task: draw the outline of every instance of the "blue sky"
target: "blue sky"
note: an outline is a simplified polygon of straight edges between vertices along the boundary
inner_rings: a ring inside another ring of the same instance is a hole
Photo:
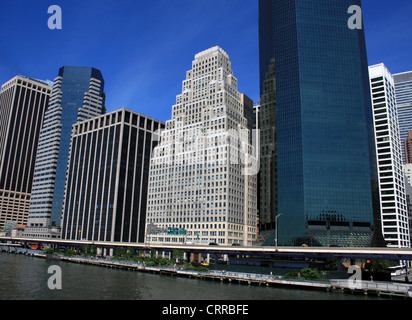
[[[12,1],[0,0],[0,85],[18,74],[40,79],[54,80],[60,67],[65,65],[92,66],[101,70],[105,79],[108,112],[124,107],[164,121],[169,119],[176,95],[181,92],[181,83],[185,78],[186,71],[190,69],[195,54],[212,46],[219,45],[229,54],[235,74],[239,81],[239,89],[255,101],[259,101],[258,16],[258,0],[153,0],[149,1],[135,0],[26,0]],[[392,73],[412,71],[412,0],[363,0],[363,9],[369,64],[384,62]],[[60,5],[63,15],[63,30],[50,30],[47,26],[48,15],[47,10],[50,5]]]

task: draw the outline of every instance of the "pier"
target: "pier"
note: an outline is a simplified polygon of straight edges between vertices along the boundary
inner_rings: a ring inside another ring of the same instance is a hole
[[[412,285],[406,284],[387,282],[377,282],[359,281],[355,287],[347,280],[341,279],[334,279],[321,281],[311,280],[287,279],[274,275],[259,274],[212,270],[203,272],[181,269],[178,267],[158,267],[146,266],[141,263],[135,263],[119,261],[106,260],[93,260],[84,258],[62,257],[60,260],[75,263],[81,263],[124,270],[146,272],[154,274],[165,275],[179,277],[184,277],[202,280],[218,281],[230,283],[236,283],[246,285],[271,286],[292,288],[310,290],[322,290],[335,293],[370,295],[393,298],[412,299]]]
[[[397,298],[397,297],[406,298],[412,298],[412,285],[392,282],[382,282],[364,281],[360,281],[357,283],[351,283],[347,280],[330,280],[332,290],[340,291],[348,293],[357,294],[369,294],[379,296],[385,296]]]
[[[68,257],[61,255],[47,255],[37,250],[33,250],[16,247],[0,246],[0,251],[19,254],[23,254],[45,259],[50,259],[73,263],[85,264],[108,268],[119,269],[128,271],[141,272],[178,277],[183,277],[201,280],[216,281],[246,285],[253,285],[271,287],[283,287],[307,290],[321,290],[333,293],[368,295],[372,295],[382,297],[402,299],[412,299],[412,284],[406,284],[393,282],[367,281],[359,281],[354,284],[348,280],[342,279],[316,280],[288,279],[275,275],[236,272],[223,270],[221,271],[215,270],[201,271],[187,270],[178,266],[164,266],[160,267],[148,266],[144,263],[126,261],[108,260],[101,258],[73,257]]]

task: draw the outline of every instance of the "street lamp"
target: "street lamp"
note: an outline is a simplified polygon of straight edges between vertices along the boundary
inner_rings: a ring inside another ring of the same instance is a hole
[[[283,214],[277,214],[275,218],[275,224],[276,222],[275,228],[276,231],[275,246],[277,250],[278,242],[278,218]]]

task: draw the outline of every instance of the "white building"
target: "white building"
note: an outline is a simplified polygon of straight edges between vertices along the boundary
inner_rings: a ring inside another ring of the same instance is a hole
[[[176,103],[173,107],[171,120],[166,122],[166,130],[161,134],[160,143],[155,150],[151,162],[149,181],[148,211],[146,221],[146,241],[152,243],[215,243],[225,245],[239,244],[251,246],[256,239],[257,229],[257,178],[258,166],[252,131],[253,124],[247,121],[247,115],[253,114],[253,103],[238,91],[237,80],[234,76],[227,53],[219,47],[214,47],[196,55],[191,70],[187,72],[182,88],[182,93],[176,97]]]
[[[387,69],[384,64],[380,64],[369,67],[375,130],[377,155],[380,199],[382,227],[383,235],[388,247],[410,247],[410,239],[404,175],[402,164],[402,146],[400,138],[396,103],[394,82],[393,77]]]

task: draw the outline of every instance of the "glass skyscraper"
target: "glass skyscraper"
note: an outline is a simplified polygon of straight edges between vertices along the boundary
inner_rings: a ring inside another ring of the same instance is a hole
[[[77,122],[86,120],[103,114],[105,110],[104,80],[100,71],[90,67],[62,67],[59,71],[58,77],[55,79],[48,109],[46,113],[43,127],[40,136],[39,146],[36,159],[36,163],[28,224],[26,230],[26,235],[43,237],[58,234],[61,220],[66,176],[72,130],[72,126]],[[55,229],[53,234],[50,228]]]
[[[267,238],[265,244],[275,244],[277,239],[279,245],[346,246],[368,246],[381,244],[377,173],[373,120],[370,93],[367,56],[363,29],[351,29],[348,25],[349,17],[348,10],[351,5],[361,5],[360,0],[317,0],[313,1],[297,0],[259,0],[260,12],[259,23],[260,45],[261,94],[265,94],[263,85],[269,73],[275,74],[275,138],[273,142],[276,153],[276,161],[272,170],[276,170],[276,204],[277,212],[266,215],[278,222],[276,228],[278,232]],[[265,118],[265,108],[261,108],[261,119]],[[262,136],[261,145],[267,145]]]
[[[400,136],[402,143],[408,138],[408,131],[412,129],[412,71],[393,75],[395,86],[396,101],[397,105],[398,113],[399,124]],[[406,157],[404,148],[402,148],[402,159],[405,164],[406,161]]]

